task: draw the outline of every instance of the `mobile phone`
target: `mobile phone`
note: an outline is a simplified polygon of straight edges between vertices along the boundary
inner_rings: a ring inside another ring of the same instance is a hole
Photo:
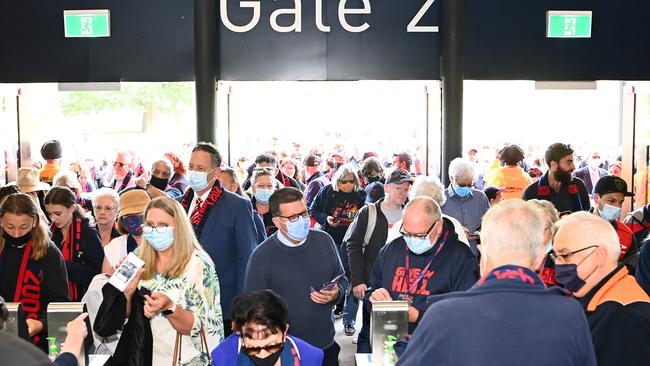
[[[133,279],[137,273],[139,269],[144,266],[144,261],[131,252],[128,255],[109,280],[108,282],[123,293],[126,287]]]
[[[344,274],[341,274],[337,276],[329,282],[322,285],[321,290],[330,291],[334,289],[337,285],[339,280],[342,278]]]
[[[151,290],[143,286],[141,286],[138,290],[138,292],[143,298],[148,295],[149,296],[153,295],[152,294]]]

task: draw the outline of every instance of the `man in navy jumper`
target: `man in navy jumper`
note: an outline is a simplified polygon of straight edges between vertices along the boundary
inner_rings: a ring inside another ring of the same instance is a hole
[[[340,348],[334,340],[334,325],[332,315],[332,307],[349,286],[333,240],[327,233],[309,229],[309,215],[302,192],[294,188],[283,188],[275,192],[269,199],[269,205],[277,231],[258,246],[251,256],[246,271],[245,292],[266,289],[272,289],[287,302],[289,310],[289,320],[291,334],[324,351],[324,365],[338,365],[338,355]],[[329,286],[323,285],[338,277],[337,281]]]
[[[587,322],[579,304],[559,288],[548,289],[534,271],[544,258],[544,234],[546,222],[539,208],[519,200],[508,200],[490,209],[483,219],[480,245],[482,278],[471,290],[431,297],[429,307],[397,365],[475,365],[487,363],[493,365],[560,365],[587,366],[596,365],[595,356]]]
[[[408,314],[409,334],[413,332],[428,306],[426,298],[431,295],[446,293],[454,291],[463,291],[471,287],[478,280],[478,263],[467,245],[459,241],[452,223],[442,217],[440,207],[432,198],[420,196],[408,203],[404,210],[402,227],[400,231],[402,235],[385,246],[381,251],[372,271],[367,298],[370,306],[375,301],[405,300],[411,303]]]

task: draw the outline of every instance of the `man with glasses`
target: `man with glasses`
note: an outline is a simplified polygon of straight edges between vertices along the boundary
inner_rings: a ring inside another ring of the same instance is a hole
[[[474,188],[473,186],[477,178],[476,165],[468,160],[461,158],[456,158],[450,163],[449,168],[450,185],[445,191],[446,201],[442,208],[442,213],[456,219],[461,223],[469,241],[470,248],[474,255],[478,256],[477,246],[478,234],[477,230],[480,228],[481,219],[490,207],[487,196],[481,191]]]
[[[526,188],[523,195],[523,200],[536,199],[540,199],[549,201],[554,204],[561,216],[572,212],[583,211],[589,211],[591,206],[590,204],[589,195],[584,183],[581,179],[572,177],[571,173],[575,170],[574,159],[574,151],[569,145],[561,143],[554,143],[547,148],[545,155],[545,160],[550,169],[538,181],[533,183]]]
[[[264,153],[257,156],[255,160],[255,165],[254,169],[264,169],[268,170],[272,174],[275,179],[285,187],[292,187],[297,189],[301,188],[299,183],[295,179],[284,174],[278,167],[276,157],[268,153]],[[250,178],[245,181],[243,186],[244,190],[248,190],[250,188],[251,184]]]
[[[542,279],[534,272],[546,255],[542,252],[547,224],[544,212],[539,208],[519,200],[508,200],[490,209],[483,219],[480,245],[482,278],[474,287],[467,291],[434,296],[429,299],[429,307],[398,363],[405,366],[430,364],[443,365],[516,365],[539,366],[545,365],[570,366],[596,366],[595,357],[587,322],[579,304],[565,295],[564,291],[558,288],[547,289]]]
[[[608,173],[606,170],[601,168],[601,155],[597,152],[592,152],[587,160],[587,165],[577,170],[573,173],[574,177],[581,179],[584,183],[587,191],[590,197],[592,197],[594,187],[599,180],[601,178],[607,175]]]
[[[118,152],[113,164],[112,174],[108,174],[104,181],[104,185],[117,191],[118,193],[128,188],[135,187],[136,183],[136,179],[134,178],[132,169],[133,159],[130,153],[125,151]]]
[[[338,365],[338,355],[340,348],[334,340],[335,331],[332,315],[332,307],[346,291],[348,284],[335,244],[329,235],[321,231],[309,229],[309,213],[305,203],[303,193],[295,188],[283,188],[278,190],[270,197],[269,204],[273,219],[278,231],[259,245],[251,256],[246,271],[245,292],[266,289],[273,290],[287,302],[289,309],[289,322],[292,334],[325,351],[323,365]]]
[[[437,203],[431,197],[419,196],[408,203],[404,209],[402,226],[400,230],[402,236],[385,245],[373,267],[366,297],[370,306],[376,301],[406,300],[410,304],[408,313],[409,335],[414,331],[428,306],[426,299],[429,295],[468,290],[478,279],[478,263],[466,244],[459,241],[451,221],[444,219]]]
[[[574,213],[561,220],[553,244],[557,282],[572,293],[582,305],[587,317],[599,366],[620,365],[638,365],[647,364],[650,359],[650,299],[624,265],[619,263],[620,249],[619,239],[615,231],[607,221],[588,213]]]

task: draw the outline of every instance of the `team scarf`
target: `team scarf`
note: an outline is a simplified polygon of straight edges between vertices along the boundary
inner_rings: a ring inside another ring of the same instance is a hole
[[[31,239],[25,246],[20,263],[16,288],[11,302],[21,303],[27,319],[33,319],[38,320],[41,307],[41,283],[43,275],[41,261],[32,259],[33,248]],[[15,268],[13,263],[7,264],[5,259],[5,249],[0,254],[0,276],[5,272],[6,266],[10,268]],[[37,334],[31,339],[34,345],[38,345],[41,339]],[[4,248],[12,244],[5,243]],[[0,278],[0,285],[2,282],[2,278]]]
[[[546,288],[545,283],[531,270],[524,267],[513,265],[504,265],[493,270],[488,274],[479,280],[476,284],[476,286],[483,286],[486,282],[503,281],[512,281],[540,287]]]
[[[181,204],[190,217],[190,218],[196,237],[200,238],[204,226],[207,218],[206,213],[217,203],[223,192],[223,188],[218,178],[214,184],[208,196],[199,208],[198,214],[193,216],[189,209],[195,194],[194,190],[191,188],[187,189],[181,200]]]
[[[125,176],[119,189],[116,189],[117,179],[115,179],[113,183],[113,187],[118,193],[126,189],[132,177],[133,173],[129,170]]]
[[[580,191],[578,187],[575,183],[571,182],[567,187],[567,189],[571,199],[573,210],[575,212],[585,210],[581,200],[580,195]],[[538,180],[537,185],[537,196],[541,199],[550,200],[552,189],[548,182],[548,177],[549,171]]]
[[[82,218],[74,215],[66,237],[62,238],[62,242],[57,244],[62,254],[65,261],[72,261],[77,262],[77,259],[81,257],[83,253],[81,246]],[[69,282],[69,286],[70,302],[78,302],[81,298],[79,291],[78,284],[70,279]],[[53,224],[51,227],[52,236],[53,240],[57,235],[62,235],[61,230]]]
[[[281,171],[279,171],[278,176],[277,174],[276,179],[280,181],[283,185],[285,187],[293,187],[291,183],[291,180]]]

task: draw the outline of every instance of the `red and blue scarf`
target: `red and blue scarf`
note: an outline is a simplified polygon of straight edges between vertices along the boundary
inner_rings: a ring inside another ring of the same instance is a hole
[[[199,239],[207,218],[206,212],[207,214],[213,206],[217,203],[223,192],[222,186],[219,180],[217,178],[208,196],[199,208],[198,214],[191,218],[196,237]],[[189,216],[192,214],[189,210],[191,204],[195,194],[193,189],[189,188],[186,191],[181,200],[181,204]]]
[[[32,259],[33,249],[31,240],[25,245],[20,264],[17,282],[13,298],[5,300],[13,302],[20,303],[26,315],[26,319],[33,319],[38,320],[41,309],[41,283],[43,275],[41,261]],[[5,244],[5,247],[0,254],[0,275],[4,274],[7,267],[7,263],[5,263],[5,255],[6,247],[10,244]],[[39,335],[35,335],[31,340],[37,346],[41,340]],[[8,268],[16,268],[11,263]],[[0,284],[3,282],[0,277]]]
[[[62,239],[60,244],[55,239],[55,241],[61,252],[65,261],[75,261],[84,254],[81,246],[82,218],[74,215],[66,237]],[[70,301],[75,302],[81,301],[78,285],[77,282],[69,281],[69,287]],[[51,225],[52,239],[62,235],[61,230],[54,225]]]

